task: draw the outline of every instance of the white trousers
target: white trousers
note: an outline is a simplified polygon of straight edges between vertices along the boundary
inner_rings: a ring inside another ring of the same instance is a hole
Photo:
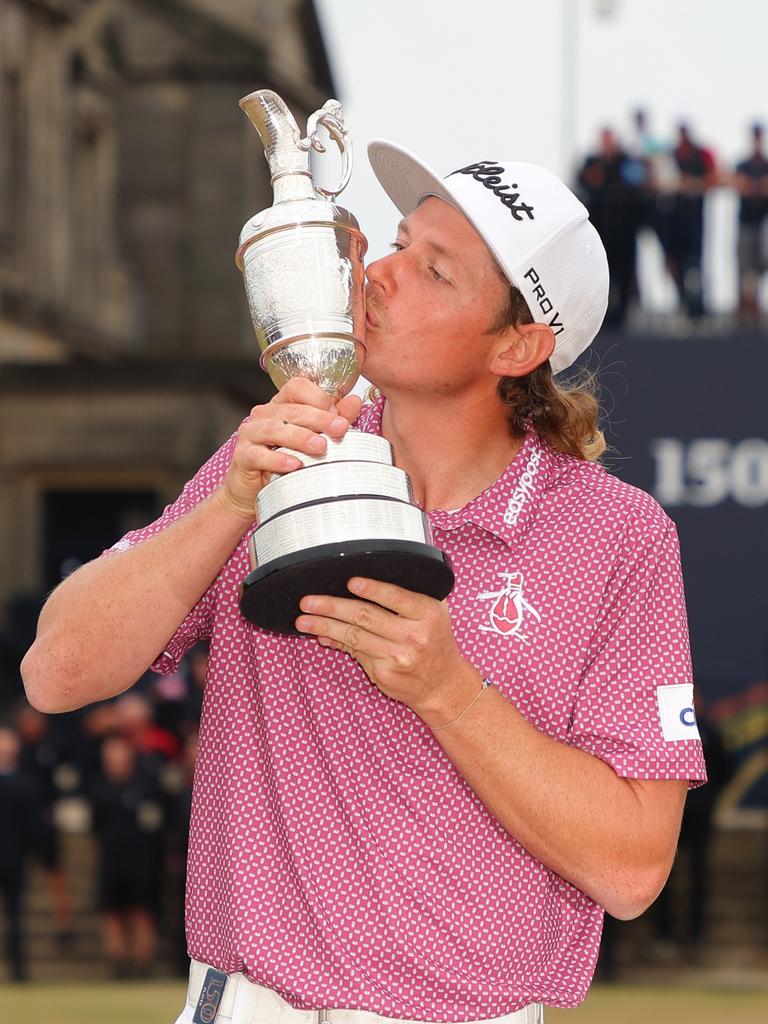
[[[425,1023],[384,1017],[374,1012],[350,1009],[321,1009],[305,1010],[294,1008],[273,990],[250,982],[242,973],[230,974],[221,993],[215,1018],[211,1016],[213,1007],[202,1013],[204,1024],[421,1024]],[[192,1024],[209,966],[192,959],[185,1007],[175,1024]],[[541,1004],[533,1003],[521,1009],[500,1017],[488,1019],[482,1024],[543,1024],[543,1009]]]

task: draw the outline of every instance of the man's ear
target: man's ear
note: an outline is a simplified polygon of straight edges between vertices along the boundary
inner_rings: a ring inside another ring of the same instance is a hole
[[[510,327],[502,333],[491,361],[490,370],[494,375],[512,377],[523,377],[530,373],[549,359],[554,349],[555,341],[554,331],[548,324],[532,323]]]

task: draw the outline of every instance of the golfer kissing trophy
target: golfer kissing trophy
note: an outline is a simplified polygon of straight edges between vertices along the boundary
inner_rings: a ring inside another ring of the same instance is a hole
[[[330,100],[309,118],[306,138],[302,139],[296,121],[279,95],[263,89],[243,98],[239,103],[260,135],[271,174],[275,205],[251,217],[242,230],[235,261],[242,271],[253,324],[261,351],[261,363],[278,389],[294,376],[308,378],[337,400],[350,392],[359,375],[364,348],[365,307],[363,258],[367,243],[354,216],[334,202],[351,175],[351,144],[339,102]],[[449,593],[455,580],[448,556],[432,545],[428,517],[414,504],[408,475],[394,466],[390,443],[381,437],[350,429],[341,441],[328,438],[325,454],[316,457],[286,448],[280,450],[298,458],[304,466],[287,474],[272,474],[257,497],[257,526],[248,544],[252,570],[243,582],[240,608],[245,617],[261,627],[282,633],[294,633],[300,598],[309,593],[350,597],[346,582],[355,574],[378,579],[441,599]],[[329,191],[313,183],[309,151],[326,152],[317,129],[322,125],[341,152],[342,174],[338,188]]]

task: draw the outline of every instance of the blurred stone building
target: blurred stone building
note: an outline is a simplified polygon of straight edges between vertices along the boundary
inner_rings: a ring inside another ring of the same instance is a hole
[[[152,517],[272,386],[260,372],[240,274],[232,261],[239,231],[247,217],[272,202],[267,168],[258,136],[237,105],[239,97],[257,88],[271,87],[285,98],[300,124],[335,91],[312,0],[4,0],[0,6],[0,582],[0,703],[18,693],[17,660],[31,638],[41,599],[77,562],[90,558],[132,526]]]

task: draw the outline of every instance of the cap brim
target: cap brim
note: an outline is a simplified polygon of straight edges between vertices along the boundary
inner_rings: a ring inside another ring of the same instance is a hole
[[[426,195],[436,195],[453,205],[457,205],[455,199],[444,187],[441,177],[414,155],[399,145],[386,140],[374,140],[368,146],[368,156],[374,173],[387,194],[401,213],[406,217],[417,207],[420,200]]]

